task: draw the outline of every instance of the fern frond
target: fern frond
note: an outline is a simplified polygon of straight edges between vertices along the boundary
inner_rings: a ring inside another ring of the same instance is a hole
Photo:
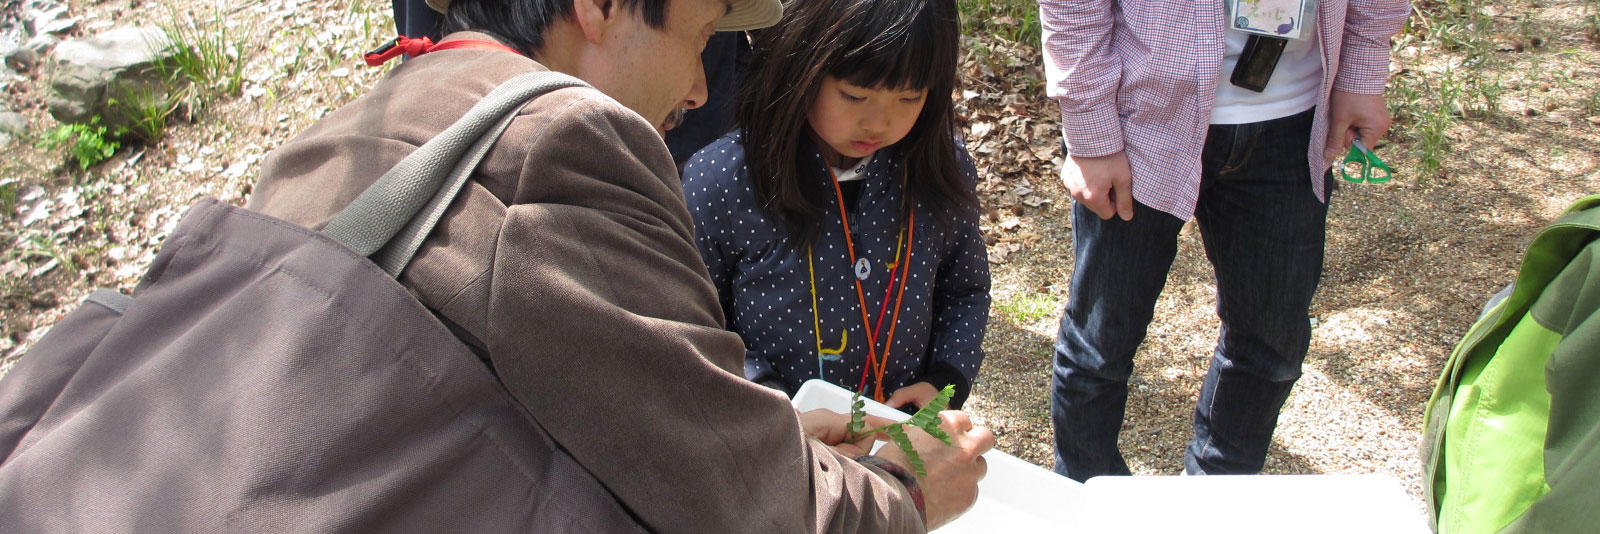
[[[884,428],[884,432],[889,435],[891,439],[905,454],[915,471],[918,477],[926,477],[927,473],[924,463],[915,449],[909,437],[900,425],[891,425]]]
[[[850,420],[847,426],[847,431],[853,440],[859,436],[864,428],[865,423],[864,400],[862,400],[860,392],[852,393]]]
[[[940,421],[938,417],[938,413],[945,410],[954,393],[953,385],[947,385],[939,394],[916,412],[909,421],[913,426],[920,428],[932,436],[947,444],[952,443],[949,435],[939,428]]]

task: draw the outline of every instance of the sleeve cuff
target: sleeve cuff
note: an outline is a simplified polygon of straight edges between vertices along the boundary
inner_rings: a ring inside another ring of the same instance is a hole
[[[1333,85],[1333,89],[1347,93],[1369,95],[1380,95],[1384,93],[1389,74],[1391,56],[1389,47],[1346,46]]]
[[[868,455],[855,458],[855,460],[880,476],[886,479],[891,478],[899,482],[906,490],[924,524],[927,522],[925,500],[921,487],[914,475],[903,467],[890,461],[877,456]]]
[[[1058,100],[1061,110],[1061,130],[1069,155],[1081,157],[1098,157],[1117,153],[1124,149],[1122,127],[1119,115],[1114,104],[1104,105],[1086,109],[1070,109],[1066,103]]]

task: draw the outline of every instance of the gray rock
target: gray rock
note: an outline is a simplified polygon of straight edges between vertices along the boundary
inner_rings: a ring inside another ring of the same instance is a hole
[[[126,114],[111,107],[108,100],[130,93],[148,92],[162,87],[164,80],[157,63],[170,54],[171,42],[161,29],[151,27],[130,27],[114,29],[93,37],[65,41],[56,46],[50,57],[53,73],[50,92],[46,97],[46,104],[52,116],[64,123],[85,123],[97,115],[109,129],[133,123]]]
[[[35,50],[25,47],[19,47],[9,51],[4,54],[4,65],[8,68],[20,72],[30,72],[38,65],[39,59],[39,54]]]
[[[58,35],[69,32],[79,24],[79,19],[68,16],[68,7],[59,5],[46,8],[36,9],[29,13],[29,17],[25,24],[30,34],[37,35],[54,34]]]
[[[21,44],[28,36],[20,26],[5,16],[4,10],[0,7],[0,59],[8,58],[21,48]],[[2,6],[5,0],[0,0]]]
[[[60,43],[61,39],[55,35],[47,34],[35,36],[31,38],[22,45],[22,48],[32,51],[37,55],[42,55],[47,54],[52,51],[54,47]]]
[[[10,147],[12,141],[27,131],[27,117],[23,117],[17,112],[0,112],[0,147]]]
[[[25,131],[27,126],[26,119],[20,114],[9,111],[0,111],[0,147],[7,147],[11,145],[16,137],[20,137]]]
[[[27,120],[22,114],[11,111],[0,111],[0,134],[7,134],[19,136],[25,132],[27,128]]]

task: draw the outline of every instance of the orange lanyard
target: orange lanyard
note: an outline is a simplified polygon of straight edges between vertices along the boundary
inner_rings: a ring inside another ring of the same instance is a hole
[[[875,378],[876,386],[874,393],[875,401],[884,402],[883,379],[898,317],[902,305],[907,276],[905,272],[909,267],[914,244],[915,210],[908,208],[908,223],[902,230],[902,235],[906,237],[906,257],[897,261],[891,269],[889,280],[877,323],[875,328],[870,319],[860,277],[855,277],[854,283],[865,331],[868,336],[868,359],[860,382],[856,390],[864,392],[869,372]],[[859,260],[853,246],[853,240],[841,188],[831,168],[826,165],[835,191],[852,271]],[[888,314],[888,301],[891,293],[895,295],[895,306],[881,358],[876,348],[884,317]],[[894,287],[897,276],[899,280],[898,292]],[[908,190],[901,193],[908,194]]]

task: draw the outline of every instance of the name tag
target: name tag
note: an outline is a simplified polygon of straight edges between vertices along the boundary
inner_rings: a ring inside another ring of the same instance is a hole
[[[1227,4],[1231,9],[1231,28],[1244,32],[1287,39],[1302,39],[1302,17],[1306,10],[1308,0],[1227,0]]]

